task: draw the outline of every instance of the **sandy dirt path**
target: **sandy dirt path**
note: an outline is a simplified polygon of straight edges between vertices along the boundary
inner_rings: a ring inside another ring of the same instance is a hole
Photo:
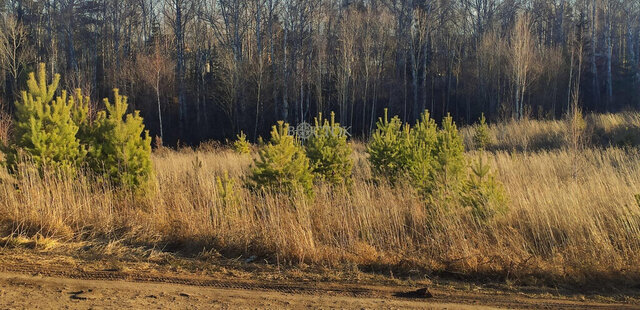
[[[308,291],[288,293],[285,285],[270,289],[252,289],[249,283],[246,289],[225,288],[169,283],[136,282],[121,280],[76,279],[52,276],[33,275],[13,272],[0,272],[0,308],[7,309],[120,309],[132,308],[139,309],[291,309],[479,309],[506,308],[584,309],[640,309],[640,306],[625,304],[603,303],[558,299],[532,298],[515,294],[494,294],[463,292],[448,292],[437,289],[433,290],[434,297],[427,299],[400,298],[393,296],[399,289],[391,287],[364,287],[356,293],[352,288],[336,286],[320,286]]]
[[[242,263],[237,260],[217,259],[206,260],[175,257],[171,255],[157,256],[153,260],[125,259],[121,256],[89,255],[85,257],[76,249],[70,252],[61,247],[59,254],[18,248],[10,249],[0,247],[0,309],[490,309],[494,308],[527,309],[640,309],[640,292],[635,288],[585,292],[537,287],[517,287],[494,284],[477,285],[471,282],[430,279],[398,279],[358,272],[346,273],[320,269],[283,268],[262,264]],[[405,295],[427,286],[432,297]]]
[[[472,306],[457,305],[444,303],[404,300],[396,300],[385,298],[360,298],[345,296],[295,294],[272,291],[214,288],[165,283],[140,283],[124,281],[84,280],[34,276],[0,272],[0,307],[15,309],[45,308],[70,309],[114,309],[133,308],[156,309],[176,308],[189,309],[279,309],[290,308],[294,309],[307,308],[394,309],[471,309]],[[489,309],[489,307],[473,307],[473,309]]]

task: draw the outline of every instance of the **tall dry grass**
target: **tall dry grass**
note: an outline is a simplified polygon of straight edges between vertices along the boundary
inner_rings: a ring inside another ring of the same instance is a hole
[[[565,120],[545,120],[526,119],[519,121],[513,120],[489,125],[492,144],[488,146],[488,150],[499,151],[512,151],[523,152],[543,150],[560,149],[569,147],[570,141],[570,124]],[[585,132],[587,144],[594,147],[627,147],[640,145],[640,112],[626,112],[613,114],[588,114],[585,118]],[[461,132],[468,150],[473,148],[473,138],[477,125],[462,127]]]
[[[4,111],[1,101],[0,104],[0,145],[4,145],[4,144],[8,143],[12,128],[12,119],[10,115]]]
[[[31,236],[38,234],[63,240],[119,241],[130,245],[156,247],[178,251],[190,255],[206,250],[214,250],[231,257],[256,255],[271,262],[344,267],[398,274],[418,268],[430,272],[511,279],[528,284],[581,283],[596,280],[628,285],[640,282],[640,209],[633,196],[640,192],[640,152],[627,148],[587,148],[577,156],[562,148],[526,152],[498,151],[481,155],[469,152],[469,157],[486,156],[506,188],[510,200],[508,213],[485,223],[475,222],[464,208],[443,214],[433,210],[408,187],[394,187],[371,180],[371,173],[365,155],[359,145],[355,154],[354,185],[349,189],[317,185],[315,198],[289,197],[268,193],[254,193],[242,188],[242,180],[249,172],[252,157],[221,149],[164,151],[153,155],[159,191],[154,195],[142,198],[99,182],[85,173],[71,179],[47,173],[42,177],[25,167],[17,179],[5,174],[0,185],[0,233]],[[221,192],[217,179],[224,180],[225,171],[234,182],[234,193]]]

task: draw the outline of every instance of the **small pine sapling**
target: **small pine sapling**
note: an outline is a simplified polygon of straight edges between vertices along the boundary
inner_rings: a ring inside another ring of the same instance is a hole
[[[249,142],[248,143],[246,135],[245,133],[241,131],[239,135],[237,135],[237,139],[233,142],[233,148],[237,153],[242,154],[250,154],[251,152],[251,146]]]
[[[385,108],[384,117],[379,119],[376,125],[376,129],[373,134],[367,147],[367,151],[372,168],[375,174],[386,177],[392,182],[396,181],[407,172],[411,156],[411,130],[409,125],[403,125],[399,118],[395,115],[390,121],[388,118],[388,112]]]
[[[120,95],[118,89],[114,89],[114,104],[105,98],[104,103],[107,111],[100,111],[97,115],[94,124],[90,154],[93,168],[98,172],[106,176],[117,185],[144,191],[148,190],[153,173],[151,158],[151,139],[148,132],[144,128],[143,120],[138,111],[124,115],[128,109],[127,97]]]
[[[256,189],[262,189],[291,194],[300,191],[304,192],[310,198],[313,194],[313,175],[310,168],[309,161],[304,150],[292,135],[289,134],[289,124],[279,121],[278,124],[272,127],[270,142],[263,147],[259,152],[259,157],[254,162],[254,167],[248,183],[249,187]]]
[[[427,192],[432,192],[437,191],[445,200],[454,199],[460,193],[462,182],[463,184],[467,164],[464,155],[464,146],[463,141],[451,116],[447,115],[442,121],[441,129],[438,131],[436,146],[434,152],[434,159],[433,188],[427,190]]]
[[[316,176],[334,185],[347,184],[351,184],[351,179],[353,163],[352,154],[352,149],[347,140],[347,134],[340,124],[335,122],[335,115],[332,111],[330,120],[323,119],[321,112],[315,120],[315,125],[314,132],[306,142],[305,146],[306,154],[310,161],[311,167]]]
[[[484,162],[483,158],[481,155],[471,166],[471,172],[469,177],[465,184],[461,197],[463,205],[471,208],[471,213],[475,220],[482,222],[486,221],[498,214],[503,214],[508,211],[507,196],[503,186],[494,176],[490,170],[490,166]]]
[[[492,139],[489,127],[488,127],[484,113],[482,113],[474,135],[473,137],[474,147],[479,150],[485,150],[493,142]]]
[[[33,72],[29,74],[29,78],[27,82],[27,90],[21,92],[21,100],[15,102],[16,110],[16,120],[15,133],[12,140],[12,146],[6,150],[7,156],[7,162],[10,167],[15,167],[18,161],[19,153],[24,154],[40,168],[47,167],[66,172],[73,173],[77,165],[81,163],[87,153],[76,137],[79,128],[71,114],[77,113],[75,101],[83,102],[84,98],[80,92],[76,94],[78,98],[74,101],[74,97],[67,97],[67,93],[63,90],[61,96],[54,98],[60,78],[59,74],[55,74],[51,84],[47,84],[45,64],[40,63],[37,77]]]
[[[240,200],[237,194],[235,189],[236,185],[235,180],[229,176],[228,171],[224,171],[223,176],[216,176],[216,186],[218,195],[222,203],[225,210],[230,211],[234,209],[238,205]],[[228,213],[224,215],[229,215]]]
[[[432,187],[434,167],[435,153],[438,134],[437,130],[437,126],[435,122],[430,116],[429,111],[424,111],[412,131],[410,145],[412,150],[411,154],[409,167],[408,171],[411,182],[416,189],[424,193],[429,192]]]

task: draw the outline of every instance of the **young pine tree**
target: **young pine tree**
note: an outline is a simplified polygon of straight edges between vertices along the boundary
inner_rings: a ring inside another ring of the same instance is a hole
[[[125,115],[128,106],[126,97],[120,95],[118,89],[114,89],[114,103],[112,104],[105,97],[104,102],[107,110],[99,112],[93,125],[91,137],[92,141],[89,153],[94,170],[110,178],[115,184],[140,190],[147,190],[153,174],[151,159],[151,139],[148,133],[144,128],[143,119],[139,115],[139,110]]]
[[[433,187],[426,190],[432,194],[436,190],[438,194],[443,196],[439,198],[451,199],[456,198],[460,191],[464,180],[467,164],[464,155],[464,146],[463,141],[451,116],[449,115],[443,119],[441,128],[438,132],[436,145],[434,151],[434,168],[432,180]]]
[[[479,150],[485,150],[492,142],[492,140],[489,128],[486,122],[486,117],[485,119],[484,113],[482,113],[473,138],[475,148]]]
[[[77,113],[75,101],[83,102],[84,98],[80,92],[76,92],[77,100],[72,97],[68,97],[64,90],[60,96],[54,98],[60,78],[59,74],[55,74],[51,84],[47,84],[45,64],[40,63],[37,76],[33,72],[29,74],[29,78],[27,82],[27,90],[21,92],[21,100],[15,102],[16,110],[16,127],[11,149],[7,151],[7,162],[10,167],[15,167],[18,161],[19,153],[26,155],[40,168],[47,167],[73,173],[76,166],[81,163],[87,153],[76,137],[79,128],[71,114]]]
[[[508,209],[507,202],[507,196],[503,186],[494,176],[491,172],[489,165],[485,163],[481,155],[471,166],[471,172],[468,179],[464,185],[461,200],[463,205],[471,208],[471,213],[475,219],[482,222],[487,220],[498,214],[502,214],[506,213]]]
[[[233,142],[233,148],[237,153],[242,154],[247,154],[251,153],[251,146],[249,142],[248,142],[246,138],[246,134],[245,133],[241,131],[239,135],[237,135],[237,139]]]
[[[235,190],[236,186],[235,179],[230,177],[228,171],[224,171],[224,173],[220,176],[215,177],[218,196],[219,197],[226,214],[224,215],[232,215],[227,213],[235,208],[240,202],[240,198]]]
[[[305,146],[306,154],[310,161],[313,172],[322,179],[334,185],[346,184],[350,184],[353,164],[352,156],[352,150],[347,140],[347,135],[343,128],[339,124],[335,122],[335,115],[332,111],[330,120],[324,119],[321,113],[315,120],[315,131],[306,142]]]
[[[248,185],[253,188],[267,189],[291,194],[298,191],[302,191],[308,196],[313,196],[313,175],[310,168],[308,159],[303,149],[297,142],[293,136],[289,134],[289,124],[279,121],[277,125],[272,128],[270,142],[259,151],[259,158],[254,161],[255,166],[252,170],[252,174]]]
[[[412,131],[410,144],[412,150],[408,172],[412,183],[415,188],[424,193],[430,192],[433,187],[435,158],[436,154],[436,147],[438,140],[438,131],[436,123],[430,116],[429,112],[425,111],[417,122]]]
[[[405,174],[409,166],[412,155],[411,142],[411,128],[407,125],[403,126],[399,118],[395,115],[390,121],[388,118],[388,113],[385,108],[384,118],[379,118],[376,129],[371,138],[367,150],[372,168],[374,173],[389,178],[390,181],[395,182],[399,178]]]

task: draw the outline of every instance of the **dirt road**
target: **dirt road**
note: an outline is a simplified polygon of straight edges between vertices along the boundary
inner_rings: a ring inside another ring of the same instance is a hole
[[[417,299],[394,297],[399,289],[392,287],[362,287],[357,290],[350,286],[317,285],[306,290],[285,285],[269,288],[252,288],[251,282],[244,283],[245,289],[227,288],[169,283],[155,283],[114,280],[76,279],[9,272],[0,272],[0,308],[15,309],[122,309],[129,308],[162,309],[172,308],[187,309],[310,309],[320,308],[359,309],[489,309],[497,307],[504,308],[589,309],[636,309],[640,307],[627,304],[604,303],[545,298],[532,298],[515,294],[495,294],[460,292],[447,292],[440,289],[431,289],[435,297],[427,299]]]
[[[365,273],[337,273],[333,270],[282,269],[262,264],[247,264],[233,260],[219,259],[207,260],[161,255],[152,259],[126,259],[121,256],[90,255],[90,259],[80,256],[77,251],[67,252],[63,250],[57,254],[20,248],[10,249],[0,247],[0,309],[228,309],[480,309],[502,308],[517,309],[640,309],[638,290],[631,289],[614,293],[596,292],[583,295],[574,290],[563,291],[556,289],[506,287],[502,285],[476,285],[472,283],[438,280],[402,280]],[[426,286],[433,297],[405,295]]]
[[[415,309],[420,308],[451,309],[455,306],[451,304],[404,300],[391,300],[387,298],[362,298],[334,295],[325,295],[291,294],[274,291],[226,289],[163,283],[140,283],[124,281],[86,280],[32,276],[8,273],[0,273],[0,306],[14,309],[19,308],[68,308],[77,309],[100,308],[114,309],[133,308],[156,309],[176,308],[191,309],[258,309],[307,308],[376,308]]]

